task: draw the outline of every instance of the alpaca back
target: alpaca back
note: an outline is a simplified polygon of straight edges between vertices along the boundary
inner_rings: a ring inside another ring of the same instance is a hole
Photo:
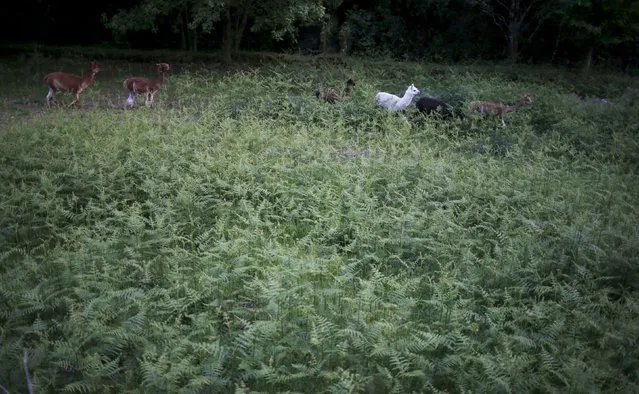
[[[62,72],[54,72],[45,76],[44,82],[47,86],[56,90],[61,91],[59,90],[71,91],[78,88],[81,84],[84,79],[79,76]]]
[[[389,109],[393,109],[400,100],[400,97],[389,93],[383,92],[378,92],[375,97],[375,101],[377,105]]]
[[[429,114],[433,111],[439,112],[446,119],[450,118],[453,114],[450,106],[446,103],[437,99],[428,97],[424,97],[419,99],[416,103],[417,108],[424,114]]]
[[[145,93],[150,91],[154,91],[159,89],[159,81],[146,78],[142,77],[132,77],[127,79],[123,82],[123,86],[130,91],[135,91],[135,93]]]
[[[489,101],[474,101],[468,104],[471,111],[477,112],[481,114],[487,114],[495,116],[501,115],[505,109],[505,105],[500,103]]]
[[[320,89],[318,89],[314,92],[316,97],[330,103],[334,103],[340,99],[340,93],[338,89],[334,88],[328,88],[322,93]],[[343,97],[348,96],[350,92],[355,86],[355,82],[351,79],[349,79],[346,84],[346,86],[344,89]]]
[[[136,77],[132,77],[124,80],[123,85],[123,87],[129,91],[133,91],[134,87],[134,83],[137,78]]]
[[[323,99],[328,102],[330,103],[334,103],[335,101],[339,99],[339,91],[336,90],[338,89],[333,88],[329,88],[325,91]]]

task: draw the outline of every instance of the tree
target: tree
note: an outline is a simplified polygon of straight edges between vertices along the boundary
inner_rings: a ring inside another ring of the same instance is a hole
[[[197,51],[198,28],[198,24],[193,22],[195,17],[204,11],[206,1],[202,0],[178,0],[173,2],[168,0],[143,0],[136,5],[129,9],[121,9],[114,15],[109,18],[106,14],[102,14],[104,25],[116,34],[123,34],[132,31],[148,31],[157,32],[161,25],[168,22],[175,32],[179,32],[181,36],[182,49]]]
[[[295,22],[309,22],[320,19],[324,14],[323,0],[179,0],[175,1],[165,0],[143,0],[130,9],[121,9],[110,18],[104,16],[106,26],[116,33],[124,33],[128,31],[145,30],[156,31],[160,23],[168,18],[176,29],[181,32],[183,44],[192,50],[197,50],[197,38],[199,33],[212,31],[221,24],[223,29],[222,49],[225,62],[230,64],[233,51],[239,50],[243,35],[248,24],[252,22],[251,31],[269,31],[276,40],[283,39],[284,35],[295,33]]]
[[[520,49],[521,33],[525,27],[529,32],[526,38],[530,42],[544,22],[552,15],[552,2],[544,0],[468,0],[468,3],[480,7],[481,11],[492,19],[495,25],[504,33],[508,47],[508,57],[511,62],[516,62]]]
[[[325,5],[326,11],[324,15],[322,25],[322,29],[320,33],[320,49],[322,53],[328,52],[330,39],[333,28],[337,21],[336,11],[342,4],[344,0],[325,0]]]
[[[589,71],[599,53],[608,48],[629,43],[637,43],[639,39],[639,3],[635,0],[559,0],[554,14],[559,17],[560,23],[570,29],[572,42],[582,43],[585,51],[584,71]]]

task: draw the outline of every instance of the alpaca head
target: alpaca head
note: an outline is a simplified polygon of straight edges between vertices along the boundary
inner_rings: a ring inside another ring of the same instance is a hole
[[[532,98],[527,94],[520,98],[520,101],[524,104],[532,104],[533,102]]]
[[[89,70],[90,68],[90,73],[93,75],[97,74],[100,70],[98,65],[97,62],[91,60]]]
[[[156,64],[159,72],[166,72],[170,70],[170,68],[169,64],[165,63],[158,63],[160,64]]]
[[[348,96],[349,95],[351,90],[356,86],[355,82],[351,79],[348,79],[348,80],[344,89],[343,95],[346,96]]]
[[[420,90],[413,85],[415,84],[412,84],[407,88],[406,93],[406,94],[412,97],[413,97],[420,93]]]

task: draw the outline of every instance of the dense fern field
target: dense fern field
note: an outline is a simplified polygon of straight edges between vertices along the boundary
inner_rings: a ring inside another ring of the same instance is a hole
[[[82,60],[36,58],[0,62],[0,276],[0,383],[10,394],[28,392],[23,354],[34,392],[158,393],[279,392],[302,393],[556,393],[639,392],[639,83],[628,76],[608,74],[586,76],[544,67],[456,66],[347,59],[336,65],[290,56],[224,73],[214,64],[174,64],[153,108],[121,109],[127,96],[120,81],[135,73],[154,77],[157,58],[147,64],[102,60],[94,83],[82,94],[83,108],[44,108],[43,75],[58,68],[79,73],[86,67]],[[445,98],[460,108],[473,99],[510,101],[529,93],[535,102],[507,115],[505,129],[494,120],[462,115],[449,121],[419,115],[414,104],[405,111],[410,127],[402,117],[374,107],[373,97],[378,90],[400,94],[412,82],[426,95]],[[342,87],[349,77],[358,83],[350,97],[332,105],[315,100],[316,87]]]

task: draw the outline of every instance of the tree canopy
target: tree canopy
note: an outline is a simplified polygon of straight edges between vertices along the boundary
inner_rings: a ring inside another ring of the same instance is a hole
[[[326,0],[118,0],[97,4],[79,19],[68,9],[87,7],[76,0],[62,1],[27,0],[4,4],[5,14],[30,15],[30,23],[9,27],[5,26],[0,41],[26,40],[54,44],[105,44],[133,48],[179,48],[192,51],[222,49],[226,61],[231,61],[232,53],[241,49],[260,50],[298,50],[304,52],[337,52],[405,58],[456,61],[464,59],[507,59],[520,62],[543,62],[580,64],[587,68],[597,64],[639,67],[639,2],[635,0]]]
[[[225,60],[230,61],[232,51],[239,49],[245,29],[249,24],[252,32],[270,32],[275,40],[280,40],[287,34],[295,34],[295,22],[311,22],[320,19],[325,12],[321,0],[182,0],[177,1],[159,0],[142,0],[130,8],[120,9],[113,17],[104,16],[107,27],[120,34],[138,30],[157,30],[160,24],[170,24],[182,37],[182,46],[197,51],[199,34],[210,33],[217,28],[223,31],[222,47],[225,55]]]

